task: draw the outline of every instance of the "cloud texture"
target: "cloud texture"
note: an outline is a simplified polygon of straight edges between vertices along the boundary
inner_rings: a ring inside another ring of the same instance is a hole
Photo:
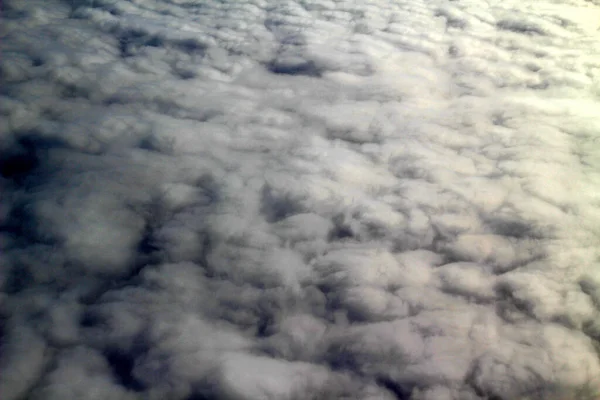
[[[544,398],[600,377],[600,118],[600,5],[593,1],[448,1],[402,0],[358,1],[8,0],[4,2],[0,88],[0,396],[5,400],[391,399],[444,400]]]

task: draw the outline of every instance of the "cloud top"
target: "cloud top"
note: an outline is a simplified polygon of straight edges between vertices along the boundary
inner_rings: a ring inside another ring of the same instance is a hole
[[[3,399],[242,399],[545,399],[588,383],[600,375],[598,241],[598,106],[600,59],[600,7],[592,2],[511,1],[485,3],[406,0],[386,2],[258,1],[12,1],[4,3],[3,58],[0,67],[0,391]]]

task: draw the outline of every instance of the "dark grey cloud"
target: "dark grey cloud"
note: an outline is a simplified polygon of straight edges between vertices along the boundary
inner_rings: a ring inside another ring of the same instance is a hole
[[[0,95],[0,393],[3,399],[185,399],[391,399],[440,400],[583,398],[594,393],[600,373],[600,276],[598,272],[598,123],[600,7],[592,1],[456,2],[250,1],[245,2],[85,0],[4,2]]]

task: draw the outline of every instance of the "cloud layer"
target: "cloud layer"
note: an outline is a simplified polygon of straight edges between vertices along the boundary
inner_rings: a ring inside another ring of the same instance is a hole
[[[94,0],[8,1],[3,4],[4,33],[0,77],[0,338],[0,390],[3,400],[34,399],[196,400],[203,399],[412,399],[419,400],[543,398],[600,377],[600,229],[600,147],[597,142],[600,127],[600,6],[594,2],[568,1],[266,1]]]

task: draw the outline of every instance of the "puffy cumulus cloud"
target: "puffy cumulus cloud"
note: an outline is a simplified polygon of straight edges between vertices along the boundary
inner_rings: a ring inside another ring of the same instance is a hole
[[[600,65],[600,8],[596,1],[286,1],[252,0],[244,1],[8,0],[3,3],[3,33],[0,75],[0,392],[2,399],[241,399],[412,399],[417,400],[546,399],[584,389],[600,375],[599,199]]]
[[[101,354],[89,348],[74,347],[67,350],[61,351],[53,357],[53,366],[30,395],[32,399],[52,399],[71,398],[92,399],[111,398],[127,400],[136,398],[111,378],[109,363]]]

